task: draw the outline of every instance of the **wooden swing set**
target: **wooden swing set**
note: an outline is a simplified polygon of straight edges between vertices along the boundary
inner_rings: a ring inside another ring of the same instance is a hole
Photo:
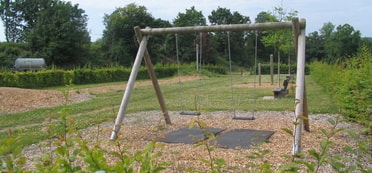
[[[292,21],[282,22],[255,23],[253,24],[234,24],[224,25],[202,26],[177,27],[163,28],[151,28],[147,27],[142,29],[138,26],[134,28],[139,46],[139,48],[130,75],[121,103],[110,138],[110,140],[115,140],[120,130],[134,85],[142,60],[144,59],[151,80],[166,123],[171,125],[171,120],[169,116],[159,84],[154,71],[153,67],[147,48],[148,39],[152,35],[154,35],[188,33],[213,32],[227,32],[257,30],[271,30],[292,29],[294,38],[295,51],[297,55],[296,91],[295,100],[295,109],[293,139],[292,155],[294,155],[301,152],[301,138],[302,128],[304,124],[305,130],[309,130],[309,126],[307,116],[307,111],[305,81],[305,47],[306,37],[305,32],[306,24],[305,19],[292,18]]]

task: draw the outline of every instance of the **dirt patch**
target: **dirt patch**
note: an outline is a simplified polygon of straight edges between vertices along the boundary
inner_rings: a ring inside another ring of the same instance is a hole
[[[29,89],[14,88],[8,87],[0,87],[0,114],[11,113],[23,112],[28,111],[39,108],[46,107],[52,107],[64,104],[76,103],[88,100],[93,96],[86,92],[70,91],[66,93],[62,93],[61,91],[41,90]]]
[[[48,107],[53,107],[64,104],[70,104],[77,103],[90,100],[94,97],[92,94],[104,93],[105,92],[122,90],[125,91],[126,83],[118,85],[112,85],[89,88],[78,90],[71,90],[67,93],[63,93],[62,91],[47,90],[27,89],[8,87],[0,87],[0,115],[3,114],[13,113],[24,112],[39,108]],[[179,78],[178,77],[167,79],[163,79],[159,80],[159,84],[165,84],[176,83],[180,80],[184,82],[185,81],[194,80],[198,79],[198,76],[183,76]],[[152,81],[141,81],[135,83],[135,87],[152,85]]]

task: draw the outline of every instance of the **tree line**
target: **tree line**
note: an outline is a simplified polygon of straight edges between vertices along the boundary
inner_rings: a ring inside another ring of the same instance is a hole
[[[70,68],[88,65],[94,67],[110,66],[115,65],[128,66],[132,64],[137,52],[138,46],[133,28],[136,26],[157,28],[164,27],[199,26],[229,24],[247,24],[252,23],[251,18],[226,8],[220,7],[214,10],[207,17],[193,6],[183,12],[179,12],[172,22],[153,17],[146,7],[133,3],[117,8],[110,14],[105,14],[103,23],[105,27],[102,38],[91,42],[87,26],[88,17],[78,4],[59,0],[0,0],[0,13],[5,29],[6,42],[0,43],[0,66],[6,67],[13,63],[14,59],[18,57],[35,57],[44,58],[48,64],[63,68]],[[202,62],[206,64],[219,64],[224,65],[228,63],[229,43],[232,60],[234,65],[247,68],[254,66],[257,45],[257,61],[263,63],[269,62],[270,53],[277,57],[284,56],[289,57],[280,59],[282,63],[287,63],[295,60],[292,31],[287,29],[280,31],[261,31],[198,33],[154,36],[150,38],[148,47],[153,63],[175,63],[177,53],[181,62],[189,63],[195,61],[196,45],[200,46]],[[336,27],[330,22],[324,24],[320,31],[311,33],[307,36],[306,55],[308,61],[317,60],[331,62],[336,62],[356,53],[361,45],[365,45],[372,50],[372,41],[368,39],[362,39],[360,33],[347,23]],[[292,17],[297,17],[297,10],[286,11],[281,7],[275,7],[272,12],[260,12],[255,19],[254,23],[290,21]],[[179,48],[177,52],[176,44]]]

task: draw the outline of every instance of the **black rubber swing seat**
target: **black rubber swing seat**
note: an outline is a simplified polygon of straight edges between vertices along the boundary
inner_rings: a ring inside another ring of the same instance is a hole
[[[253,117],[234,117],[231,119],[238,120],[255,120],[255,118]]]
[[[199,116],[200,114],[201,113],[193,112],[186,111],[182,111],[181,110],[180,115],[188,115]]]

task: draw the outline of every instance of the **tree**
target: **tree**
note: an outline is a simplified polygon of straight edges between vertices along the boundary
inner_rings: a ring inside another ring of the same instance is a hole
[[[320,35],[324,37],[325,38],[329,38],[334,31],[335,27],[331,22],[326,22],[328,23],[324,23],[322,28],[318,31],[320,31]]]
[[[306,61],[310,62],[315,60],[319,61],[323,59],[325,56],[324,37],[325,36],[319,35],[320,34],[316,31],[311,33],[306,37]]]
[[[268,12],[260,12],[255,19],[256,24],[257,23],[272,22],[278,22],[278,21],[275,16]]]
[[[306,50],[306,56],[310,61],[313,60],[325,61],[329,63],[333,63],[337,62],[344,61],[344,59],[349,57],[356,53],[360,48],[363,43],[369,43],[361,40],[360,31],[355,31],[351,25],[347,24],[337,26],[337,28],[330,22],[326,22],[323,26],[319,31],[319,33],[317,32],[310,33],[307,37]]]
[[[195,61],[195,44],[197,44],[197,38],[199,34],[200,33],[194,33],[190,34],[179,34],[178,36],[178,40],[179,50],[180,60],[186,62],[191,62]],[[197,11],[193,5],[190,9],[186,9],[186,13],[178,13],[178,16],[174,19],[173,24],[175,27],[194,26],[205,26],[206,24],[206,20],[201,11]]]
[[[175,55],[175,51],[171,51],[172,49],[167,50],[167,45],[166,45],[169,35],[158,35],[160,36],[153,37],[152,36],[150,40],[149,38],[149,42],[147,48],[151,57],[152,61],[153,64],[160,62],[167,62],[172,61],[172,55]],[[155,19],[152,25],[152,27],[162,28],[166,27],[170,27],[172,26],[169,21],[167,21],[160,19]]]
[[[18,3],[11,2],[10,0],[1,0],[0,3],[0,10],[1,18],[3,21],[5,29],[5,37],[7,42],[23,42],[24,40],[22,33],[23,28],[22,23],[22,17],[21,19],[18,13],[21,11],[21,5]]]
[[[44,4],[46,8],[37,14],[37,21],[33,25],[31,30],[27,28],[26,35],[27,40],[30,45],[32,51],[38,56],[47,58],[47,62],[62,66],[68,66],[76,65],[83,62],[83,58],[87,56],[89,48],[90,40],[89,34],[86,28],[87,24],[87,17],[84,13],[84,10],[78,8],[78,4],[73,6],[70,2],[54,1],[50,1],[50,4]]]
[[[364,37],[363,39],[362,37],[362,41],[361,45],[365,46],[368,50],[372,52],[372,38],[368,37]]]
[[[136,26],[143,28],[147,26],[151,26],[155,20],[149,12],[148,14],[146,7],[136,5],[135,3],[131,3],[124,7],[117,8],[113,13],[109,15],[105,14],[104,21],[105,29],[103,33],[102,43],[105,58],[112,63],[116,63],[127,66],[131,65],[136,55],[138,48],[137,40],[135,35],[134,28]]]
[[[246,43],[248,36],[253,36],[254,38],[255,33],[253,32],[241,31],[243,32],[232,32],[231,35],[230,45],[232,46],[231,49],[231,53],[233,57],[237,60],[238,65],[254,65],[254,53],[253,55],[254,46],[250,46]],[[232,16],[232,23],[235,24],[247,24],[251,23],[250,18],[246,16],[244,16],[239,13],[235,11]],[[246,51],[246,49],[251,50],[249,56],[251,57],[248,57],[248,51]],[[245,46],[249,46],[248,48]]]
[[[21,57],[30,57],[32,54],[27,43],[23,43],[7,42],[1,42],[0,45],[0,66],[5,67],[8,69],[9,69],[13,68],[14,64],[16,58]]]
[[[280,56],[281,52],[283,52],[287,53],[288,57],[288,63],[290,63],[290,57],[291,51],[295,50],[294,49],[293,40],[293,35],[291,30],[287,29],[283,30],[273,31],[266,31],[267,35],[262,38],[262,42],[263,42],[265,46],[269,46],[274,48],[277,53],[278,60],[279,62],[277,63],[280,63]],[[298,11],[293,11],[287,12],[281,7],[275,7],[274,9],[273,16],[275,16],[276,21],[280,22],[287,21],[291,21],[292,18],[297,16]],[[269,17],[270,20],[273,17]],[[290,70],[288,73],[290,74]]]
[[[209,21],[212,25],[235,24],[243,24],[250,23],[249,17],[244,16],[237,12],[231,13],[229,9],[218,7],[217,10],[213,10],[208,17]],[[248,32],[230,32],[230,45],[231,55],[236,63],[241,65],[246,64],[248,59],[246,51],[244,49]],[[218,32],[213,34],[216,38],[216,48],[219,54],[227,60],[228,50],[228,36],[226,32]]]
[[[32,56],[36,56],[45,58],[48,64],[52,63],[63,66],[71,66],[72,64],[81,63],[83,58],[86,56],[90,41],[89,34],[86,29],[87,23],[87,18],[83,9],[79,9],[78,5],[73,5],[69,2],[65,2],[58,0],[37,0],[33,1],[27,0],[18,0],[14,1],[4,0],[1,4],[2,19],[6,28],[6,36],[8,41],[17,42],[23,42],[28,43],[32,52]]]
[[[358,50],[361,44],[361,35],[359,31],[355,31],[353,27],[352,26],[348,24],[343,24],[345,25],[341,25],[337,26],[336,31],[331,33],[329,37],[325,36],[325,43],[326,59],[327,61],[333,63],[331,62],[343,61],[343,59],[356,53],[357,53]]]
[[[269,60],[270,54],[271,54],[275,51],[274,48],[270,47],[266,47],[262,40],[264,40],[262,39],[270,33],[263,31],[256,31],[257,33],[257,52],[258,62],[268,62]],[[255,23],[275,22],[277,22],[277,19],[273,15],[268,12],[260,12],[255,19]],[[253,38],[249,39],[252,40],[256,40]]]

